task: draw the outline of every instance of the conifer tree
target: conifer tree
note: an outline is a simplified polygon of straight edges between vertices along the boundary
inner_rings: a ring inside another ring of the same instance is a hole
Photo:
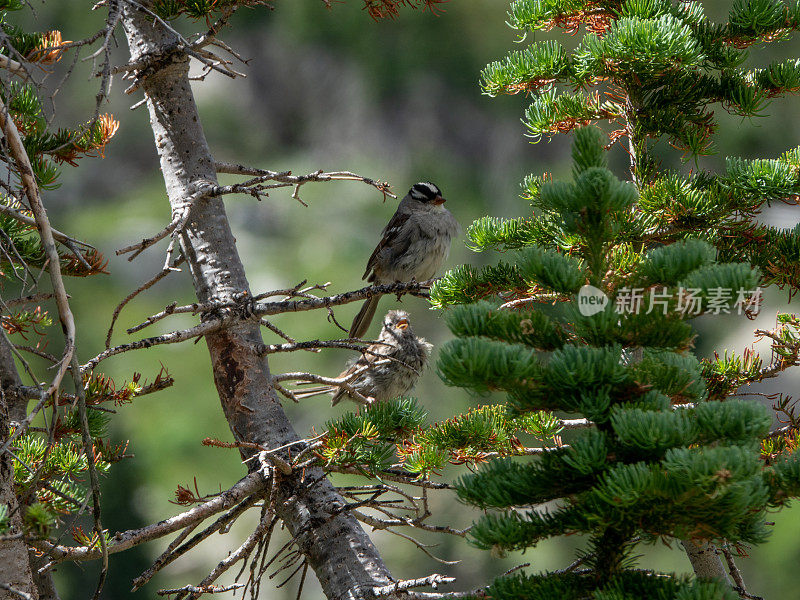
[[[485,67],[481,84],[487,95],[529,93],[533,98],[522,122],[534,141],[596,122],[611,121],[610,141],[623,141],[630,156],[630,184],[612,183],[593,134],[581,132],[576,139],[574,184],[550,183],[545,176],[528,176],[522,194],[534,206],[533,218],[476,220],[468,233],[474,249],[519,250],[514,259],[480,271],[465,265],[451,272],[433,289],[432,300],[440,306],[462,303],[447,318],[458,339],[441,354],[440,369],[446,382],[478,390],[503,389],[514,411],[556,410],[583,413],[597,428],[531,464],[499,462],[460,482],[460,496],[473,505],[506,509],[564,498],[552,514],[535,512],[485,517],[473,531],[475,544],[496,550],[523,549],[550,535],[583,532],[592,540],[582,567],[588,571],[502,578],[491,587],[493,597],[641,597],[721,597],[732,592],[723,585],[658,577],[626,569],[634,540],[762,541],[765,533],[761,516],[766,506],[781,504],[796,492],[796,458],[781,453],[793,449],[796,418],[790,409],[789,437],[767,436],[769,419],[760,408],[728,399],[743,385],[764,379],[797,364],[798,319],[779,314],[779,328],[769,333],[778,359],[767,365],[752,351],[699,361],[690,354],[694,338],[687,319],[703,312],[752,311],[759,300],[747,291],[772,284],[797,290],[798,234],[756,223],[753,215],[773,201],[791,201],[798,192],[798,150],[791,150],[774,160],[727,159],[723,175],[697,169],[689,176],[662,167],[658,145],[663,141],[695,158],[712,152],[715,104],[744,117],[759,115],[771,97],[796,92],[800,64],[794,59],[747,71],[742,66],[752,44],[786,38],[799,26],[797,6],[762,0],[734,3],[727,24],[710,23],[699,2],[642,1],[606,2],[519,0],[512,3],[508,23],[523,33],[560,27],[573,34],[585,25],[587,32],[571,53],[555,41],[536,42]],[[582,314],[580,302],[604,293],[610,300],[599,313]],[[763,471],[757,451],[759,442],[771,467]]]
[[[635,218],[637,191],[633,184],[619,181],[609,172],[596,128],[578,129],[573,152],[573,182],[544,183],[532,199],[537,212],[535,238],[515,237],[514,222],[506,223],[506,245],[519,248],[509,260],[479,272],[466,266],[450,272],[432,290],[432,300],[440,306],[456,304],[448,313],[448,324],[457,338],[443,347],[438,367],[446,383],[479,391],[498,390],[507,393],[509,407],[513,412],[556,411],[581,414],[596,425],[535,460],[502,459],[457,482],[460,499],[481,509],[503,509],[479,520],[470,533],[476,546],[495,551],[523,550],[550,536],[580,533],[589,538],[580,569],[541,575],[518,574],[497,579],[488,589],[492,598],[737,598],[725,582],[665,576],[634,569],[633,549],[640,542],[681,539],[758,543],[766,539],[764,512],[797,493],[800,458],[793,456],[764,469],[757,449],[771,424],[767,411],[755,402],[710,400],[700,361],[690,351],[695,334],[687,321],[695,315],[686,307],[694,303],[703,311],[746,311],[761,277],[749,264],[718,261],[716,249],[703,240],[687,240],[648,249],[633,244],[640,222]],[[470,230],[473,241],[486,244],[482,220]],[[716,290],[728,289],[740,292],[721,302]],[[511,510],[559,501],[549,509]],[[645,292],[631,304],[632,288]],[[590,294],[599,299],[595,305],[586,301]]]

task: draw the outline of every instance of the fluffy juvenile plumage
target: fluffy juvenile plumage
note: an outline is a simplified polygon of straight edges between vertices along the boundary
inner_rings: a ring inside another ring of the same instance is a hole
[[[439,188],[431,182],[421,182],[413,185],[382,232],[382,238],[370,257],[363,278],[370,283],[382,284],[414,280],[424,281],[434,276],[448,255],[452,238],[458,234],[459,226],[452,214],[442,206],[445,201]],[[366,332],[375,313],[380,297],[373,297],[366,301],[354,319],[349,332],[350,337],[362,337]]]
[[[345,370],[337,378],[344,378],[365,367],[363,371],[350,381],[349,385],[364,396],[372,398],[376,401],[389,400],[408,393],[413,387],[427,364],[433,346],[424,339],[414,335],[407,312],[399,310],[391,310],[385,316],[382,329],[377,343],[370,345],[365,353],[355,360],[350,362]],[[350,395],[345,389],[334,386],[324,386],[296,393],[298,399],[325,393],[333,393],[332,406]]]

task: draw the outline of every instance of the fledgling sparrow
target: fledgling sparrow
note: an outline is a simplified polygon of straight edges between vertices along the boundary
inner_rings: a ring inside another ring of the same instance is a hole
[[[375,401],[382,401],[392,399],[407,393],[412,389],[428,362],[432,345],[424,339],[414,335],[407,312],[399,310],[391,310],[385,316],[382,329],[376,344],[371,344],[359,358],[350,362],[345,370],[336,379],[342,379],[362,369],[348,384],[362,395]],[[346,389],[336,386],[325,386],[294,393],[298,399],[326,393],[333,393],[332,405],[336,405],[340,400],[350,397]]]
[[[439,188],[431,182],[420,182],[413,185],[382,232],[382,238],[370,257],[363,278],[374,284],[384,284],[414,280],[424,281],[434,276],[448,255],[452,238],[458,234],[459,226],[455,218],[443,205],[445,201]],[[349,332],[349,337],[360,338],[365,334],[375,313],[380,297],[376,296],[366,300],[361,309],[354,319]]]

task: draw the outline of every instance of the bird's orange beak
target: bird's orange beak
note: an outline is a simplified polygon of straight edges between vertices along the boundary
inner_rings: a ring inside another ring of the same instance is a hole
[[[397,322],[396,327],[397,329],[404,330],[408,328],[409,327],[409,323],[407,319],[401,319]]]
[[[446,203],[446,199],[441,196],[437,196],[432,202],[432,204],[436,205],[440,205]]]

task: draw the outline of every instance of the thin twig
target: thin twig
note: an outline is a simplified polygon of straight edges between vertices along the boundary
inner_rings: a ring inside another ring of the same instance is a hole
[[[261,356],[269,354],[305,350],[325,348],[330,348],[354,350],[361,352],[365,351],[368,343],[358,338],[347,338],[336,340],[319,340],[319,339],[302,342],[297,342],[282,344],[261,345],[257,346],[256,353]]]
[[[728,543],[724,543],[720,549],[726,561],[729,572],[735,584],[733,588],[740,597],[741,598],[749,600],[765,600],[761,597],[748,593],[741,572],[735,563],[733,555],[730,550],[730,547]]]
[[[153,277],[131,293],[122,300],[113,311],[111,323],[108,330],[104,347],[109,348],[114,326],[123,308],[134,298],[139,294],[148,289],[175,270],[184,262],[185,258],[182,255],[173,262],[171,266],[163,269]]]
[[[95,446],[89,428],[86,404],[86,398],[76,353],[72,354],[71,361],[73,384],[75,388],[84,452],[86,456],[93,507],[92,514],[96,536],[99,541],[101,556],[101,570],[92,600],[99,600],[108,570],[108,549],[104,530],[101,523],[100,492],[96,464],[99,457],[95,454]]]
[[[130,262],[146,249],[177,230],[181,224],[185,222],[188,218],[191,203],[187,201],[187,205],[181,211],[177,211],[173,217],[172,221],[161,230],[149,238],[142,239],[141,242],[121,248],[116,251],[117,256],[127,253],[133,253],[128,259]]]
[[[238,76],[245,76],[225,66],[230,61],[225,61],[208,52],[200,52],[193,50],[194,46],[158,15],[141,4],[133,0],[120,0],[145,13],[167,31],[174,35],[178,42],[178,46],[173,51],[182,51],[191,56],[212,69],[232,78]],[[131,93],[137,89],[141,82],[139,82],[126,90],[126,93]],[[147,70],[149,65],[145,63],[145,65],[137,71]]]
[[[207,594],[221,593],[235,590],[244,587],[245,584],[235,583],[234,584],[222,586],[213,585],[207,586],[201,586],[187,585],[180,588],[165,589],[157,590],[156,593],[162,596],[166,595],[192,593],[203,594],[209,593]]]
[[[396,195],[391,192],[388,182],[383,182],[369,178],[347,171],[339,171],[327,172],[320,170],[304,175],[293,176],[291,171],[278,172],[264,169],[259,169],[236,164],[221,162],[216,162],[216,169],[218,173],[254,176],[254,178],[242,183],[231,186],[219,186],[216,195],[235,193],[244,193],[252,195],[258,198],[263,190],[293,186],[292,197],[305,205],[298,195],[300,186],[310,182],[321,182],[341,180],[360,181],[375,188],[383,194],[385,201],[386,195],[396,199]],[[267,181],[275,181],[279,183],[267,186],[262,184]]]
[[[420,520],[397,516],[391,519],[381,519],[364,513],[353,508],[352,512],[357,519],[369,525],[374,529],[387,530],[394,527],[403,526],[407,526],[427,531],[439,533],[447,533],[461,537],[465,537],[469,529],[458,530],[447,526],[428,525]],[[362,504],[367,505],[370,500],[365,500]]]
[[[22,223],[33,227],[37,227],[37,223],[35,219],[21,213],[8,205],[0,204],[0,213],[10,217]],[[52,236],[54,239],[66,245],[70,244],[77,244],[90,249],[96,249],[92,245],[72,237],[55,229],[51,228]]]
[[[274,333],[285,340],[290,343],[296,343],[296,340],[284,332],[279,328],[275,325],[269,321],[265,319],[261,319],[260,323]],[[304,348],[303,350],[313,353],[317,353],[321,351],[319,348]]]
[[[383,470],[371,473],[380,480],[384,480],[411,485],[422,488],[435,489],[450,489],[454,491],[455,487],[449,484],[441,482],[434,482],[424,479],[419,479],[419,473],[404,472],[393,470]],[[354,467],[332,466],[326,466],[324,471],[353,475],[364,475],[364,469]]]

